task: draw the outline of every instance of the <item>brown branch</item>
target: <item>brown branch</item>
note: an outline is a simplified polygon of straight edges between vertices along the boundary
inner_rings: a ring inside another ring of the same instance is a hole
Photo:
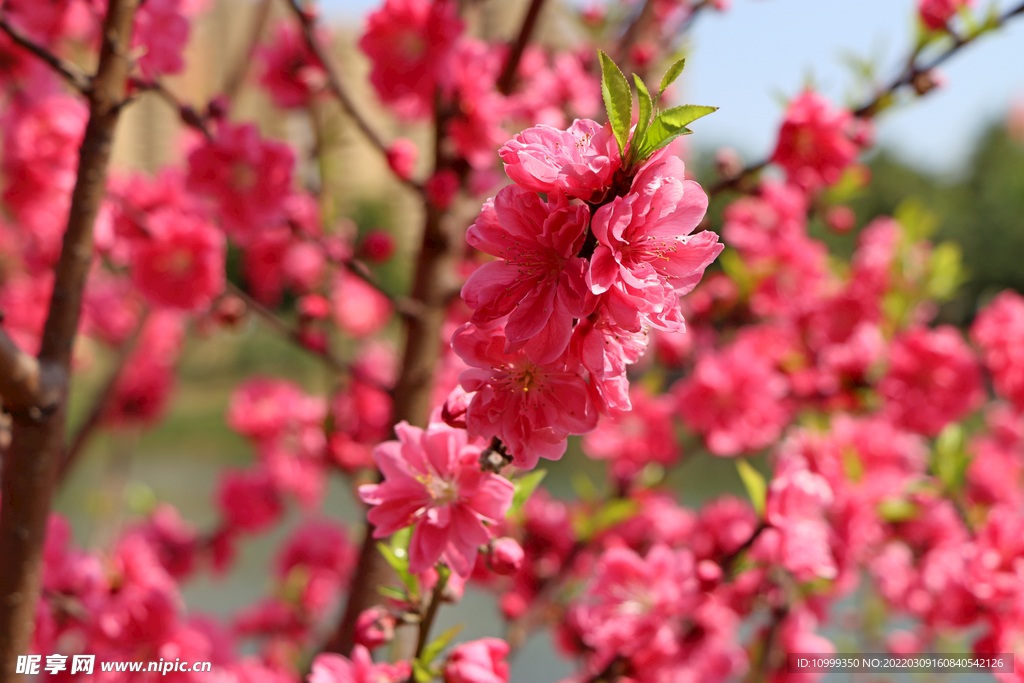
[[[59,397],[54,395],[45,396],[41,367],[38,359],[25,352],[0,327],[0,394],[7,409],[11,411],[23,410],[30,411],[37,417],[41,411],[53,408]]]
[[[697,5],[692,8],[690,13],[679,28],[678,33],[683,34],[687,32],[691,29],[701,12],[714,4],[714,0],[702,0]]]
[[[987,31],[982,31],[966,37],[951,33],[954,39],[952,45],[927,64],[921,65],[916,64],[916,57],[921,48],[916,48],[908,62],[907,67],[901,75],[897,77],[871,100],[853,111],[854,115],[860,117],[870,117],[875,115],[884,101],[901,88],[913,84],[917,77],[938,67],[964,47],[972,43]],[[999,28],[1012,18],[1024,12],[1024,3],[1015,8],[1007,11],[997,19],[992,28]]]
[[[347,374],[351,368],[335,356],[328,350],[319,350],[303,344],[301,334],[273,312],[235,284],[227,282],[227,291],[243,300],[249,310],[255,313],[277,334],[295,343],[301,348],[321,360],[331,369],[340,374]]]
[[[616,655],[603,669],[587,679],[587,683],[612,683],[624,674],[628,664],[628,659],[620,655]]]
[[[617,62],[621,64],[628,58],[629,51],[638,40],[648,24],[653,18],[654,4],[654,0],[645,0],[645,3],[636,17],[630,24],[625,31],[619,43],[617,55]]]
[[[230,101],[234,101],[238,94],[252,65],[262,35],[269,21],[271,14],[272,0],[260,0],[252,26],[250,38],[246,49],[229,73],[223,89],[224,96]]]
[[[62,457],[57,476],[58,482],[63,482],[71,468],[101,424],[112,400],[119,380],[136,347],[148,315],[148,311],[141,315],[135,329],[120,349],[113,369],[93,401],[92,408],[85,421],[78,427]]]
[[[531,0],[516,40],[512,47],[506,63],[497,83],[497,89],[504,95],[508,95],[515,84],[516,73],[524,51],[533,34],[535,27],[544,4],[545,0]]]
[[[442,345],[441,334],[460,245],[458,240],[450,239],[443,228],[445,212],[428,202],[412,291],[410,299],[423,307],[420,315],[404,319],[406,340],[401,370],[393,393],[395,422],[405,420],[414,425],[424,427],[428,422],[434,370],[441,354]],[[350,582],[348,599],[342,618],[324,646],[324,650],[349,655],[354,644],[355,623],[362,611],[381,603],[377,588],[387,583],[393,572],[377,549],[373,538],[374,526],[366,520],[364,539],[356,570]],[[434,116],[434,141],[435,171],[451,167],[453,161],[443,154],[443,143],[447,120],[439,94],[435,97]]]
[[[181,101],[175,94],[170,91],[159,81],[144,81],[133,79],[133,85],[141,90],[154,92],[172,108],[177,112],[183,123],[201,133],[209,140],[213,140],[213,134],[207,125],[206,118],[198,113],[192,106]]]
[[[17,657],[29,652],[42,574],[41,557],[45,539],[47,521],[64,443],[67,389],[72,351],[80,316],[84,287],[93,257],[93,226],[105,188],[113,136],[126,95],[132,24],[139,0],[110,0],[102,28],[102,40],[97,72],[88,93],[90,114],[79,156],[78,170],[39,355],[42,376],[59,398],[52,413],[35,416],[15,413],[10,447],[4,460],[0,501],[0,611],[0,683],[13,683],[20,678],[15,672]]]
[[[771,670],[771,657],[782,621],[784,620],[788,613],[788,607],[778,607],[773,609],[770,623],[766,632],[754,677],[752,681],[756,683],[769,683]]]
[[[46,48],[36,43],[9,23],[4,17],[0,15],[0,29],[5,33],[17,44],[39,58],[66,80],[75,88],[84,94],[88,94],[93,85],[92,78],[85,73],[76,65],[61,58],[51,52]]]
[[[369,123],[343,85],[339,72],[334,63],[333,55],[321,45],[316,35],[316,22],[315,15],[303,8],[300,0],[287,0],[300,24],[307,47],[320,62],[327,76],[327,87],[369,142],[386,158],[388,153],[389,145]],[[410,179],[400,179],[403,183],[420,194],[423,194],[423,186]]]

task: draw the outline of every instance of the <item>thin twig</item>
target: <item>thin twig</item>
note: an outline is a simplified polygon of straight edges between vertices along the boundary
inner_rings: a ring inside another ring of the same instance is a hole
[[[328,88],[370,143],[387,159],[389,145],[369,123],[343,85],[339,72],[334,63],[332,55],[323,47],[317,37],[315,16],[303,8],[300,0],[287,0],[299,22],[308,48],[319,61],[327,76],[327,84]],[[398,178],[406,185],[422,195],[424,190],[421,185],[410,179]]]
[[[880,105],[900,89],[912,85],[918,76],[925,74],[941,65],[964,47],[972,43],[987,31],[964,37],[954,34],[954,41],[948,48],[925,65],[918,65],[916,59],[922,47],[917,45],[907,61],[907,65],[901,73],[863,105],[852,110],[854,117],[871,118],[880,113]],[[720,181],[708,190],[709,196],[714,196],[724,191],[741,187],[750,178],[758,173],[770,163],[771,159],[764,159],[743,169],[735,175]],[[1001,27],[1011,19],[1024,13],[1024,3],[1006,12],[997,19],[991,30]]]
[[[954,41],[951,46],[925,65],[917,65],[913,56],[909,61],[908,68],[870,101],[853,111],[855,116],[869,117],[874,115],[877,109],[882,102],[900,88],[912,84],[917,76],[935,69],[964,47],[972,43],[986,31],[964,37],[957,34],[953,34]],[[1006,12],[998,18],[992,28],[999,28],[1016,15],[1024,13],[1024,3]]]
[[[701,0],[696,6],[692,8],[690,13],[679,28],[678,33],[683,34],[689,31],[692,27],[701,12],[714,4],[714,0]]]
[[[319,359],[329,368],[339,374],[346,374],[360,381],[371,385],[389,394],[393,394],[393,388],[381,383],[360,370],[356,367],[341,360],[328,349],[324,348],[314,348],[305,344],[300,333],[272,311],[260,303],[249,294],[235,284],[228,282],[227,291],[243,300],[249,310],[255,313],[276,333],[282,337],[291,341],[304,350]]]
[[[92,89],[93,79],[74,64],[57,56],[44,47],[36,43],[8,22],[5,17],[0,16],[0,29],[10,37],[14,42],[42,60],[80,92],[86,94]]]
[[[531,0],[516,40],[512,47],[502,73],[497,82],[497,89],[504,95],[508,95],[515,84],[516,72],[526,46],[531,38],[545,0]]]
[[[629,51],[632,47],[639,39],[641,34],[653,17],[654,5],[654,0],[645,0],[645,3],[636,17],[630,24],[625,31],[619,43],[618,50],[618,62],[624,62],[628,57]]]
[[[443,598],[443,593],[448,581],[449,573],[439,571],[438,579],[432,592],[431,598],[426,611],[419,624],[416,648],[412,659],[416,659],[421,656],[429,638],[430,631]]]
[[[230,101],[234,101],[245,80],[255,56],[262,35],[271,15],[272,0],[260,0],[253,23],[249,42],[246,49],[229,73],[223,89],[224,96]]]
[[[183,123],[201,133],[209,140],[213,140],[213,134],[208,125],[205,117],[197,112],[194,107],[184,102],[159,81],[142,81],[133,79],[133,85],[140,90],[150,91],[155,93],[177,112]]]

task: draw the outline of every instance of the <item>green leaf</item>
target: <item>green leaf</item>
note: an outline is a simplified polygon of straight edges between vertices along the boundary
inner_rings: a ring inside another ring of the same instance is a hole
[[[650,124],[653,107],[650,95],[642,79],[635,74],[633,76],[637,91],[639,108],[639,116],[637,125],[633,135],[633,142],[631,146],[631,162],[638,162],[637,153],[638,149],[645,136],[647,130]]]
[[[742,295],[746,296],[752,291],[756,283],[754,275],[747,266],[737,251],[731,248],[725,248],[719,257],[718,262],[721,266],[728,277],[734,281],[739,288]]]
[[[411,529],[403,529],[392,536],[389,545],[379,541],[377,545],[379,550],[387,562],[395,571],[412,596],[418,595],[419,591],[418,580],[416,576],[412,575],[409,571],[408,553],[407,549],[409,540],[411,536]]]
[[[736,461],[737,470],[755,509],[760,516],[764,516],[766,503],[767,485],[764,476],[759,472],[744,458],[738,458]]]
[[[408,562],[407,558],[399,556],[391,546],[382,542],[378,542],[377,546],[384,558],[393,569],[400,574],[408,571]]]
[[[419,659],[413,661],[412,665],[414,677],[417,683],[428,683],[434,679],[435,675],[430,669],[423,665]]]
[[[685,57],[672,64],[664,76],[660,84],[658,96],[660,97],[669,86],[677,79],[684,69],[685,63]]]
[[[947,300],[955,294],[964,280],[960,247],[955,243],[946,241],[935,246],[929,258],[929,276],[926,283],[926,292],[929,297],[940,300]]]
[[[891,523],[908,521],[914,519],[918,514],[919,510],[917,505],[910,501],[902,498],[887,498],[879,503],[877,509],[879,515],[886,521]]]
[[[574,532],[579,540],[586,541],[598,534],[616,525],[629,519],[639,511],[639,505],[636,501],[628,499],[613,499],[608,501],[598,510],[594,513],[589,515],[582,511],[574,517],[573,522]]]
[[[463,629],[463,625],[459,624],[448,629],[430,643],[424,647],[419,659],[427,666],[431,665],[433,661],[441,652]]]
[[[645,158],[650,154],[667,145],[678,136],[693,133],[685,126],[693,121],[716,111],[718,107],[712,107],[696,105],[683,105],[660,112],[650,126],[641,146],[640,158]]]
[[[514,487],[514,495],[512,504],[509,513],[510,516],[514,516],[528,500],[537,487],[542,481],[547,474],[546,470],[541,469],[529,473],[519,477],[513,481]]]
[[[937,216],[928,209],[921,200],[913,197],[901,201],[892,215],[901,226],[907,241],[911,244],[927,239],[935,232],[939,222]]]
[[[592,533],[599,533],[629,519],[639,511],[639,505],[637,501],[630,499],[615,499],[610,501],[596,514],[592,520]]]
[[[575,492],[580,499],[585,502],[590,502],[595,500],[599,497],[600,493],[593,481],[583,472],[575,472],[571,477],[571,484]]]
[[[964,448],[964,430],[959,424],[953,423],[944,428],[937,438],[932,458],[932,470],[949,491],[957,492],[962,488],[964,477],[969,460]]]
[[[398,601],[405,602],[408,598],[406,593],[398,589],[391,586],[382,585],[377,588],[379,594],[385,597],[397,600]]]
[[[602,70],[602,94],[611,126],[619,147],[620,155],[624,155],[631,125],[632,107],[632,92],[626,79],[616,64],[602,51],[598,51]]]

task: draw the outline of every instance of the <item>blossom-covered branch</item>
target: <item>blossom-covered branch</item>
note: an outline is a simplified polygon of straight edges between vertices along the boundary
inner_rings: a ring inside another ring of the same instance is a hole
[[[890,82],[878,91],[867,101],[851,110],[852,115],[859,118],[870,119],[881,113],[891,102],[893,96],[903,88],[912,87],[919,96],[924,96],[934,88],[934,82],[922,82],[921,78],[926,77],[962,49],[990,31],[1000,28],[1013,18],[1024,13],[1024,4],[1009,9],[986,24],[980,29],[966,36],[948,30],[943,23],[939,26],[952,36],[952,43],[938,55],[922,65],[917,61],[922,49],[922,44],[916,45],[908,57],[904,69]],[[710,196],[714,196],[729,190],[744,189],[748,181],[771,163],[773,159],[766,159],[742,168],[722,179],[708,190]]]
[[[366,138],[385,158],[389,158],[391,147],[370,124],[344,86],[332,56],[322,44],[317,35],[315,10],[303,8],[301,0],[288,0],[301,27],[306,45],[323,67],[327,76],[327,87]],[[410,178],[398,176],[400,180],[409,187],[421,193],[423,188]]]
[[[93,86],[92,78],[84,72],[76,65],[59,57],[41,45],[36,43],[15,27],[5,18],[0,9],[0,30],[7,34],[15,43],[30,52],[48,65],[65,79],[69,84],[82,93],[88,93]]]
[[[67,389],[71,367],[71,354],[80,318],[85,281],[93,260],[93,228],[104,192],[113,136],[126,95],[128,73],[131,66],[129,51],[137,0],[111,0],[103,24],[99,63],[88,94],[90,110],[60,256],[55,271],[53,292],[42,336],[39,361],[43,369],[52,366],[59,375],[60,396],[55,410],[44,416],[15,415],[11,445],[4,459],[0,516],[0,602],[0,683],[13,683],[18,677],[14,670],[18,657],[29,651],[42,577],[42,554],[52,494],[64,447]]]

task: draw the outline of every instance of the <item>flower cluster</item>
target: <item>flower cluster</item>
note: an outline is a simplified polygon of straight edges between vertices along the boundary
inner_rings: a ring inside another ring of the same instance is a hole
[[[722,248],[715,233],[695,230],[707,211],[707,196],[696,182],[686,180],[681,160],[659,153],[634,169],[623,164],[611,126],[579,119],[565,132],[539,125],[516,136],[499,152],[514,183],[486,204],[466,236],[471,246],[496,258],[476,268],[462,289],[463,299],[473,312],[469,322],[456,331],[451,342],[455,351],[469,367],[459,378],[467,397],[466,422],[472,434],[499,438],[518,467],[533,468],[540,457],[557,460],[564,453],[567,435],[587,433],[595,427],[599,415],[630,409],[625,368],[643,353],[649,328],[675,333],[684,329],[678,298],[693,289]]]
[[[936,322],[936,305],[960,279],[954,248],[928,243],[929,221],[907,204],[889,216],[860,216],[844,204],[869,178],[858,160],[882,102],[849,112],[808,88],[789,102],[765,176],[722,152],[715,210],[671,143],[711,107],[665,107],[683,62],[673,63],[657,91],[624,76],[603,52],[480,41],[464,4],[451,0],[383,0],[359,39],[376,97],[410,130],[408,138],[371,138],[382,162],[422,201],[428,230],[413,292],[399,292],[377,266],[406,255],[381,218],[349,220],[332,192],[331,134],[322,135],[310,156],[238,117],[226,95],[201,109],[174,103],[191,130],[180,142],[181,159],[150,174],[115,168],[95,211],[95,252],[84,291],[73,369],[100,372],[117,362],[68,457],[102,424],[120,449],[172,409],[180,359],[193,360],[194,337],[248,345],[247,316],[259,317],[329,372],[245,377],[227,398],[226,425],[254,456],[211,480],[212,519],[205,528],[131,488],[135,517],[111,530],[105,551],[77,548],[66,518],[49,516],[31,651],[91,653],[106,661],[211,661],[211,673],[171,672],[172,683],[424,683],[509,683],[512,653],[539,628],[578,669],[565,683],[790,680],[785,653],[835,651],[822,627],[863,596],[901,629],[878,634],[892,652],[923,652],[952,641],[978,653],[1012,653],[1024,665],[1024,297],[1005,291],[980,308],[968,331]],[[38,353],[49,300],[66,296],[55,273],[87,128],[88,107],[28,51],[0,30],[0,325],[21,349]],[[320,99],[345,88],[331,73],[311,8],[269,29],[266,44],[253,46],[257,82],[274,105],[330,134],[333,115]],[[672,32],[727,1],[656,0],[581,10],[582,28],[596,40],[615,35],[624,60],[646,74],[660,63]],[[128,105],[161,82],[184,68],[184,48],[204,0],[146,0],[135,15]],[[2,0],[1,18],[41,49],[71,61],[99,45],[103,1]],[[263,586],[221,619],[185,610],[188,581],[251,563],[251,539],[281,534]],[[507,639],[431,632],[437,612],[471,587],[495,595]],[[577,500],[560,500],[541,488],[540,459],[559,460],[574,434],[604,483],[576,473]],[[681,504],[674,483],[701,470],[679,467],[702,457],[706,467],[734,469],[749,501],[700,484],[700,505]],[[922,49],[968,22],[969,0],[920,0]],[[367,540],[321,508],[341,477],[366,510]],[[0,452],[15,448],[25,411],[0,412]],[[416,653],[388,663],[381,654],[403,629],[417,631]],[[814,235],[825,229],[850,236],[848,264]],[[421,155],[414,126],[433,118],[437,154]],[[97,672],[105,683],[156,681],[149,672]],[[391,343],[398,311],[409,335],[403,361]],[[234,369],[277,361],[238,353]],[[380,558],[395,580],[367,580]]]

